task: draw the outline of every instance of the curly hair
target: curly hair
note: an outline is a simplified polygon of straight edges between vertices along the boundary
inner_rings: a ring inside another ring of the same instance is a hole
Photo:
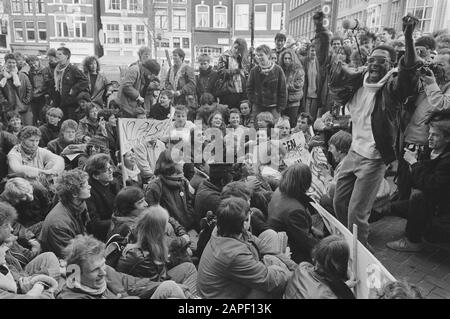
[[[61,133],[67,130],[67,129],[71,129],[77,131],[78,127],[78,123],[76,121],[69,119],[67,120],[65,120],[61,125],[60,131]]]
[[[101,71],[100,70],[100,64],[98,58],[95,56],[87,56],[84,60],[83,59],[82,66],[84,73],[89,74],[90,69],[89,68],[90,65],[94,60],[97,64],[97,72]]]
[[[93,155],[87,160],[85,170],[88,174],[91,177],[99,175],[103,172],[104,172],[108,163],[111,163],[111,159],[109,155],[105,154],[97,154]]]
[[[18,139],[21,141],[23,141],[33,136],[38,136],[39,138],[43,135],[42,134],[38,127],[32,126],[24,126],[20,131],[18,135]]]
[[[97,256],[103,256],[105,252],[105,244],[91,236],[85,235],[79,235],[70,241],[69,245],[63,251],[67,265],[77,265],[81,267],[84,264],[92,257]]]
[[[79,194],[83,186],[88,180],[88,174],[80,169],[72,169],[74,170],[66,171],[62,172],[60,176],[55,180],[55,186],[56,192],[60,201],[64,204],[68,204],[73,200],[74,196]]]

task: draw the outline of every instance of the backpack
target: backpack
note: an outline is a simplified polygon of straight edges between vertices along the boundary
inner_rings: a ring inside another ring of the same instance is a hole
[[[131,233],[131,229],[130,231],[125,237],[119,234],[115,234],[110,237],[106,243],[106,250],[105,257],[107,265],[115,269],[122,254],[125,248],[129,242],[129,238]]]

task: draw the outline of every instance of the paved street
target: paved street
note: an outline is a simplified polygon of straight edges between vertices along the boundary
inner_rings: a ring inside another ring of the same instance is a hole
[[[409,253],[397,252],[389,249],[384,245],[388,242],[402,237],[406,220],[395,217],[386,217],[371,225],[371,232],[369,241],[376,250],[375,255],[380,261],[392,274],[398,280],[404,279],[419,286],[424,296],[431,299],[450,299],[450,244],[445,244],[437,246],[426,243],[425,250],[419,253]]]

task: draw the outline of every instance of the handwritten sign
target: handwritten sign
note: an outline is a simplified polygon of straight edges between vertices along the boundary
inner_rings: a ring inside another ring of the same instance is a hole
[[[306,147],[306,141],[303,132],[299,132],[293,134],[288,138],[281,140],[282,144],[286,148],[287,152],[283,160],[288,167],[293,165],[297,163],[302,163],[308,165],[310,164],[311,157],[309,152]]]
[[[396,280],[382,264],[379,260],[375,257],[358,241],[356,257],[357,272],[356,276],[359,281],[356,287],[356,299],[367,299],[374,296],[378,290],[382,288],[387,283]],[[317,203],[313,203],[314,208],[318,211],[330,233],[334,235],[343,236],[350,247],[353,247],[353,234],[333,216]],[[354,255],[353,248],[351,251],[351,258],[353,261]]]
[[[120,146],[122,155],[124,154],[132,148],[152,138],[158,139],[164,136],[168,136],[169,135],[171,120],[169,119],[161,121],[152,119],[144,119],[124,118],[120,118],[118,122],[119,128],[119,132]]]

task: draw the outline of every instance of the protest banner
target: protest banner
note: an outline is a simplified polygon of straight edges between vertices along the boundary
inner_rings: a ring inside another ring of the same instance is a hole
[[[302,163],[309,166],[311,158],[311,156],[306,146],[306,141],[303,132],[298,132],[293,134],[288,138],[282,139],[281,141],[287,151],[283,160],[287,167],[297,163]]]
[[[161,121],[152,119],[118,118],[118,129],[120,148],[120,158],[123,159],[123,155],[133,148],[153,138],[159,139],[164,136],[169,136],[171,120],[169,119]],[[125,181],[127,180],[126,172],[124,169],[124,165],[122,165],[122,174],[124,185],[126,185]]]
[[[353,234],[332,215],[317,203],[313,203],[314,208],[318,211],[323,220],[325,225],[331,234],[336,235],[343,236],[347,242],[350,248],[351,261],[350,262],[351,268],[357,269],[356,277],[359,281],[355,289],[357,299],[367,299],[374,296],[376,294],[377,290],[382,288],[384,284],[396,280],[382,264],[367,249],[358,240],[357,244],[356,257],[355,255]]]

